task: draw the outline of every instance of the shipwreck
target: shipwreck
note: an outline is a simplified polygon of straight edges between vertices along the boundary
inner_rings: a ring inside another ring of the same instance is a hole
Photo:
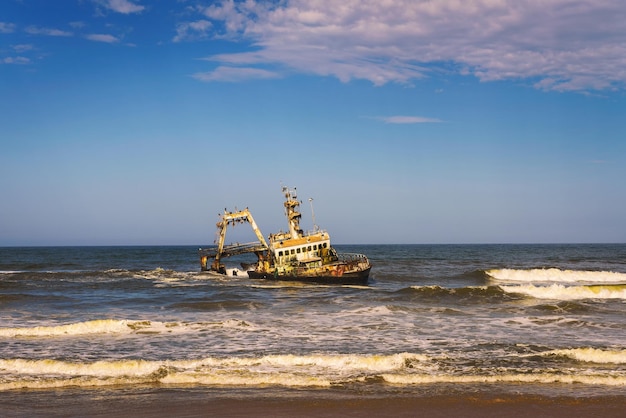
[[[292,281],[332,284],[367,284],[371,268],[370,262],[365,255],[352,253],[338,253],[331,244],[330,236],[327,231],[320,229],[315,224],[313,231],[305,232],[300,227],[301,214],[299,210],[300,205],[296,193],[296,189],[282,188],[285,199],[284,206],[289,228],[287,232],[271,233],[266,241],[248,208],[231,212],[225,210],[217,224],[217,233],[216,246],[199,250],[201,270],[227,274],[224,258],[249,253],[256,254],[256,262],[242,265],[242,270],[252,279]],[[247,222],[252,228],[258,240],[257,242],[225,245],[226,235],[228,227]],[[238,270],[231,270],[231,275],[237,275]]]

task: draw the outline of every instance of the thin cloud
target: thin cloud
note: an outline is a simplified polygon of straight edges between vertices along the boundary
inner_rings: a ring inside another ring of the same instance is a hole
[[[58,37],[69,37],[74,36],[72,32],[62,30],[53,28],[46,28],[34,26],[29,26],[24,30],[28,33],[34,35],[38,35]]]
[[[139,5],[127,0],[97,0],[97,3],[100,4],[106,8],[115,12],[125,14],[138,13],[142,12],[146,7]]]
[[[439,123],[443,122],[440,119],[423,117],[419,116],[390,116],[386,117],[382,117],[376,118],[383,121],[389,124],[411,124],[432,123]]]
[[[90,34],[85,36],[85,38],[92,41],[108,43],[116,43],[120,41],[120,39],[112,35],[108,34]]]
[[[262,69],[254,68],[231,67],[221,66],[210,72],[202,72],[193,74],[194,78],[205,82],[216,81],[235,82],[253,79],[271,79],[281,77],[278,73]]]
[[[12,49],[19,53],[29,51],[34,49],[33,45],[31,44],[19,44],[15,45],[12,45]]]
[[[2,58],[0,62],[4,64],[26,65],[31,63],[30,59],[26,57],[19,56],[17,57],[8,57]]]
[[[202,19],[197,21],[191,22],[184,22],[177,25],[176,30],[177,34],[173,39],[174,42],[188,41],[193,40],[204,39],[208,37],[209,31],[213,26],[211,22],[207,20]]]
[[[0,22],[0,33],[12,33],[15,31],[16,27],[16,25],[11,23],[4,22]]]
[[[457,0],[396,0],[392,2],[373,0],[345,0],[339,8],[335,0],[291,0],[283,2],[236,1],[228,0],[199,10],[203,17],[214,23],[213,37],[236,38],[250,42],[258,49],[253,53],[222,54],[218,60],[222,64],[238,60],[254,60],[254,65],[288,68],[297,72],[336,77],[345,82],[355,79],[366,79],[377,85],[396,83],[410,85],[416,80],[443,69],[465,75],[472,75],[485,82],[504,80],[526,81],[537,89],[560,91],[612,90],[626,87],[626,3],[622,0],[548,0],[541,2],[526,0],[480,0],[461,2]]]

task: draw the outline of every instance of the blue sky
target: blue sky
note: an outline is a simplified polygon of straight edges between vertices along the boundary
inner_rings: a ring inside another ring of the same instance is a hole
[[[211,244],[218,213],[248,206],[265,235],[287,227],[283,214],[281,185],[299,188],[305,229],[313,226],[308,198],[313,198],[316,223],[330,232],[336,243],[505,243],[626,242],[626,25],[626,3],[620,0],[493,1],[345,0],[248,1],[4,0],[0,7],[0,245],[38,245]],[[250,231],[241,226],[229,238],[244,239]]]

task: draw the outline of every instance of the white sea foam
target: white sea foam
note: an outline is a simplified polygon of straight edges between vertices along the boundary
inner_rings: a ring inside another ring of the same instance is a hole
[[[266,371],[271,370],[288,370],[297,369],[311,373],[316,371],[334,375],[348,373],[356,371],[379,372],[395,370],[416,366],[421,362],[428,362],[429,358],[421,354],[409,353],[401,353],[388,355],[329,354],[309,355],[270,355],[261,357],[243,358],[235,357],[223,358],[208,358],[201,361],[202,365],[213,368],[228,369],[232,368],[239,369],[244,367],[248,370]]]
[[[224,328],[235,329],[242,329],[247,330],[258,329],[255,325],[249,322],[241,320],[235,319],[228,319],[218,323],[214,323],[211,325]]]
[[[174,334],[191,333],[212,328],[223,328],[243,330],[256,330],[257,326],[251,322],[237,319],[226,319],[222,321],[210,322],[175,322],[141,321],[106,319],[101,319],[61,325],[7,328],[0,328],[0,338],[23,337],[56,337],[60,336],[75,337],[98,334]]]
[[[549,384],[553,383],[570,384],[579,383],[593,385],[618,386],[626,386],[626,377],[622,376],[591,375],[579,374],[531,373],[533,374],[519,373],[504,373],[506,374],[490,375],[471,374],[457,375],[437,375],[415,374],[383,374],[382,377],[386,382],[399,385],[433,384],[438,383],[457,383],[461,384],[492,383],[504,383]]]
[[[501,285],[500,288],[507,293],[525,294],[538,299],[572,300],[589,299],[626,299],[626,285],[602,285],[580,286],[567,286],[560,284],[555,284],[543,286],[539,285],[528,284],[526,285]]]
[[[358,316],[361,318],[380,318],[381,316],[392,315],[393,313],[387,306],[383,305],[378,305],[380,306],[363,307],[353,309],[343,310],[337,316]]]
[[[295,355],[272,355],[260,357],[246,357],[208,358],[197,360],[154,361],[136,360],[100,361],[89,363],[78,363],[50,359],[36,360],[16,359],[0,360],[0,390],[19,388],[37,388],[71,386],[97,386],[111,384],[159,383],[166,384],[247,385],[320,386],[324,387],[336,382],[356,381],[362,376],[383,373],[394,373],[403,370],[417,370],[422,362],[428,362],[428,358],[419,354],[405,353],[386,355],[352,355],[348,354],[299,356]]]
[[[43,337],[67,335],[101,334],[116,333],[129,333],[133,332],[133,328],[141,327],[141,323],[123,320],[102,319],[62,325],[52,326],[23,327],[15,328],[0,328],[0,337]]]
[[[0,371],[34,376],[41,375],[49,376],[53,375],[76,376],[112,377],[127,376],[144,376],[152,374],[162,366],[161,362],[138,360],[100,361],[89,363],[78,363],[47,359],[45,360],[5,359],[0,359]]]
[[[136,279],[152,280],[158,283],[166,284],[173,283],[179,286],[181,281],[186,281],[190,279],[195,278],[198,276],[197,272],[188,272],[169,270],[159,267],[152,270],[145,270],[134,272],[127,271],[128,275]]]
[[[576,348],[572,349],[564,349],[554,350],[543,353],[543,355],[556,355],[565,356],[579,361],[603,364],[626,364],[626,350],[622,349],[605,350],[593,348]]]
[[[564,270],[553,268],[547,269],[496,269],[485,271],[489,276],[497,281],[519,283],[554,283],[577,284],[626,284],[626,273],[622,273],[609,271],[586,271]]]
[[[173,385],[188,384],[231,386],[253,386],[270,385],[296,387],[326,387],[331,386],[332,382],[330,380],[318,377],[294,374],[292,373],[269,373],[259,374],[242,372],[238,374],[216,372],[218,373],[172,373],[160,379],[160,383]]]
[[[132,385],[150,383],[157,383],[165,385],[204,385],[257,386],[262,385],[326,387],[336,384],[365,382],[370,378],[381,378],[390,384],[405,385],[448,383],[555,383],[570,384],[579,383],[595,385],[626,386],[626,376],[622,374],[608,375],[585,371],[575,373],[550,370],[539,370],[535,373],[501,370],[499,374],[463,373],[448,373],[428,367],[431,360],[424,355],[411,353],[400,353],[388,355],[352,355],[348,354],[324,355],[276,355],[239,358],[235,357],[164,361],[130,360],[104,361],[81,363],[49,359],[37,360],[16,359],[0,360],[0,391],[18,388],[44,388],[72,386]],[[554,350],[551,354],[577,355],[585,352],[584,348],[571,350]],[[615,354],[622,363],[624,352],[618,351],[613,353],[609,351],[591,356],[597,360],[600,355]]]

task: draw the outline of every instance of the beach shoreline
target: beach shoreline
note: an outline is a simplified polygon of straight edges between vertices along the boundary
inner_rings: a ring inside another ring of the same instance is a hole
[[[0,393],[0,408],[6,417],[125,417],[198,417],[209,416],[232,417],[262,416],[283,417],[340,417],[383,416],[406,417],[422,416],[437,417],[498,417],[507,416],[539,418],[544,417],[622,417],[626,406],[626,396],[594,396],[590,397],[533,395],[504,393],[479,393],[422,395],[418,393],[386,396],[362,396],[353,393],[340,396],[329,396],[322,393],[311,394],[295,393],[293,397],[283,395],[274,397],[267,394],[238,396],[236,392],[218,394],[209,390],[180,390],[168,388],[158,388],[144,391],[81,390],[13,391]]]

